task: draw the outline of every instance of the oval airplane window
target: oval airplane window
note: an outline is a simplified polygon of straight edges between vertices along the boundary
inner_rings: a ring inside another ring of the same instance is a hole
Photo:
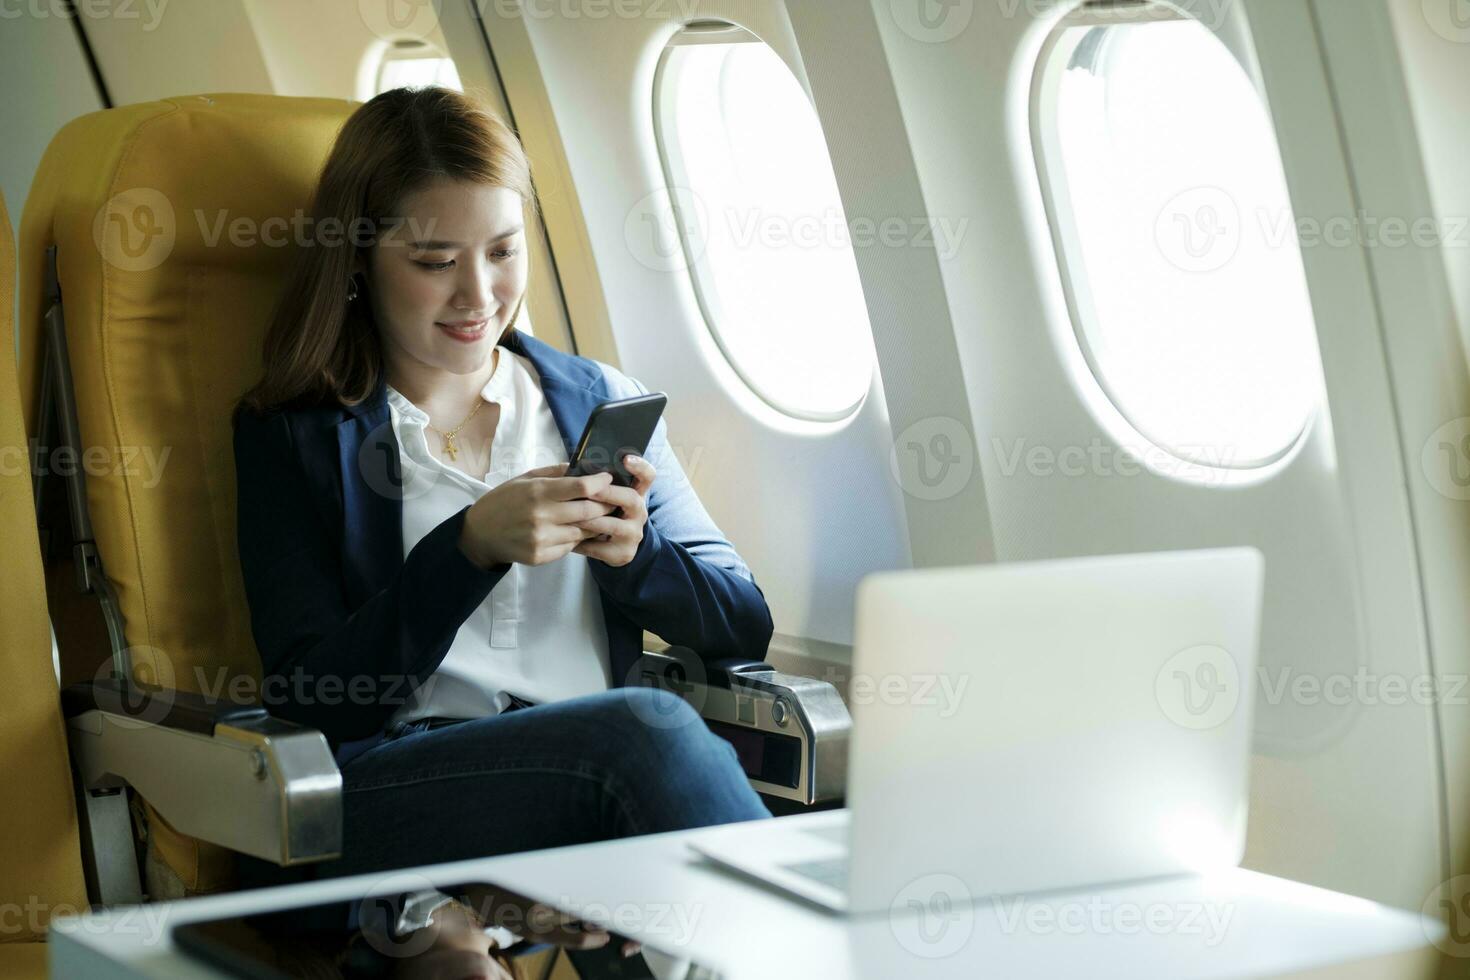
[[[655,131],[677,227],[679,261],[667,267],[687,268],[708,329],[738,376],[765,402],[787,415],[810,420],[838,420],[851,414],[860,405],[871,380],[875,353],[848,226],[818,118],[802,85],[772,48],[734,25],[719,24],[681,32],[664,51],[655,80]]]
[[[1192,20],[1176,18],[1133,23],[1062,26],[1040,65],[1035,111],[1039,155],[1076,334],[1104,394],[1144,439],[1191,464],[1236,470],[1263,467],[1282,459],[1298,444],[1322,398],[1316,337],[1294,219],[1275,138],[1262,98],[1235,57],[1209,30]]]

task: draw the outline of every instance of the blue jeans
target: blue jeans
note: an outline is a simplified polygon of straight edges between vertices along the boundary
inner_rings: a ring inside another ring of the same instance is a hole
[[[314,877],[336,877],[768,817],[769,812],[751,788],[730,744],[711,733],[695,710],[674,694],[650,688],[627,687],[433,728],[424,721],[390,726],[387,740],[348,762],[343,770],[344,836],[342,858],[312,866]],[[283,877],[252,860],[242,864],[242,878],[253,879],[264,870],[267,880],[244,883],[269,884]]]

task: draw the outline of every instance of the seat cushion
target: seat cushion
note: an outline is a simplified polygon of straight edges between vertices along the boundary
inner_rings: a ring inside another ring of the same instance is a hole
[[[0,977],[4,977],[8,980],[47,980],[47,945],[43,942],[34,942],[0,943]]]

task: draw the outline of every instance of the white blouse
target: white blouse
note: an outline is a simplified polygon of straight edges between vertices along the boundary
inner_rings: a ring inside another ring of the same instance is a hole
[[[461,627],[439,668],[394,715],[392,721],[408,721],[430,716],[469,718],[498,713],[509,703],[508,693],[539,704],[605,690],[611,687],[608,642],[598,588],[582,555],[571,553],[556,561],[535,567],[515,563]],[[500,484],[528,470],[569,460],[533,364],[502,346],[492,375],[480,395],[501,407],[490,450],[490,468],[482,482],[445,463],[430,452],[425,429],[429,416],[389,385],[386,392],[403,470],[403,546],[405,555],[435,526]],[[484,447],[462,444],[463,450],[483,457]]]

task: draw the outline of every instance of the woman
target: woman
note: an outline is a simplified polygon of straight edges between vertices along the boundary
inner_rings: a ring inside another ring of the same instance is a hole
[[[701,507],[659,427],[645,459],[629,458],[634,487],[614,487],[608,474],[566,477],[567,452],[595,404],[647,391],[608,365],[556,351],[514,330],[526,289],[524,209],[534,203],[527,159],[510,129],[458,92],[431,88],[385,92],[359,108],[342,129],[320,178],[313,209],[319,241],[303,250],[265,341],[265,378],[243,397],[235,418],[240,557],[271,712],[323,731],[343,768],[343,857],[319,867],[320,875],[356,873],[769,816],[727,746],[682,700],[663,692],[621,685],[633,679],[645,627],[706,657],[763,658],[773,628],[768,608],[747,567]]]

